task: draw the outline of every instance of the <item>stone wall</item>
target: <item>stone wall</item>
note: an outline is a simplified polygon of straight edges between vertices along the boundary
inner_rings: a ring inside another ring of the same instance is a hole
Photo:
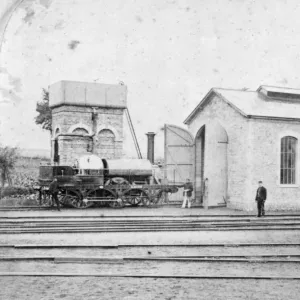
[[[192,121],[188,128],[195,137],[204,124],[206,129],[204,177],[209,179],[209,184],[208,205],[213,206],[222,203],[221,194],[225,187],[220,187],[220,182],[224,183],[224,178],[220,178],[221,176],[226,177],[226,174],[220,172],[220,165],[224,166],[224,161],[218,162],[218,153],[220,153],[222,145],[218,143],[220,138],[218,135],[217,128],[223,128],[227,134],[228,138],[227,151],[227,178],[225,178],[227,185],[227,196],[228,206],[236,208],[244,208],[248,206],[247,201],[248,194],[247,190],[249,174],[248,167],[250,158],[248,154],[249,144],[248,146],[249,124],[247,119],[237,112],[225,102],[216,96],[214,96]]]
[[[52,162],[54,158],[54,140],[58,137],[59,145],[60,164],[73,164],[75,160],[78,156],[91,153],[92,145],[92,140],[94,144],[93,153],[101,157],[113,159],[122,157],[123,148],[123,109],[119,108],[98,108],[94,111],[92,107],[65,105],[52,108],[52,126],[53,130],[52,143]],[[93,118],[93,111],[96,113]]]
[[[220,191],[220,168],[218,168],[220,157],[218,150],[219,145],[216,142],[217,124],[224,128],[228,136],[227,154],[228,202],[228,207],[246,210],[256,210],[255,196],[257,188],[257,182],[262,179],[265,186],[268,190],[268,198],[266,204],[266,210],[285,210],[300,209],[300,166],[299,162],[300,144],[300,123],[290,121],[259,119],[249,119],[244,117],[225,102],[214,95],[209,102],[190,124],[189,129],[195,137],[199,129],[204,125],[206,126],[205,165],[204,176],[209,178],[209,205],[217,205],[220,201],[215,198],[220,198],[218,191]],[[291,186],[286,186],[280,185],[280,141],[283,136],[293,136],[298,139],[297,158],[297,167],[296,184]]]
[[[88,129],[89,133],[92,134],[92,108],[88,107],[72,106],[59,106],[61,107],[56,107],[52,109],[52,123],[53,133],[55,133],[58,128],[60,134],[72,133],[77,127],[73,125],[78,125],[78,127]]]
[[[279,209],[291,210],[300,208],[300,179],[299,175],[300,167],[299,163],[300,139],[300,122],[283,121],[261,120],[251,120],[250,143],[251,162],[248,167],[250,171],[249,186],[252,208],[255,208],[254,198],[257,187],[257,181],[262,180],[268,191],[268,198],[266,202],[266,209],[275,210]],[[281,138],[285,136],[293,136],[298,138],[296,168],[296,184],[288,186],[280,185],[280,148]]]
[[[87,150],[91,149],[91,139],[89,136],[71,135],[62,135],[58,137],[59,151],[59,164],[62,165],[68,165],[73,166],[78,158],[79,157],[86,154],[90,153],[92,153]]]

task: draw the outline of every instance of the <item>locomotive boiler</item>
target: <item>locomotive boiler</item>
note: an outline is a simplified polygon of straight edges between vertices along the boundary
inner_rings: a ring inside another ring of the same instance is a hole
[[[95,155],[84,155],[78,159],[74,166],[40,166],[39,182],[40,202],[44,201],[49,198],[48,188],[53,178],[57,178],[59,187],[59,200],[62,205],[78,208],[87,208],[93,206],[103,206],[108,205],[112,207],[122,207],[126,205],[138,206],[139,205],[149,206],[157,203],[164,192],[174,193],[179,189],[175,186],[161,184],[154,171],[154,169],[150,161],[146,159],[102,159]]]

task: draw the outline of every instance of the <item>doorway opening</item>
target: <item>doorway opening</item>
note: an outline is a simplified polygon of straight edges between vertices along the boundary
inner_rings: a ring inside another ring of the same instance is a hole
[[[195,142],[195,194],[196,202],[203,205],[204,180],[208,177],[208,180],[205,194],[206,200],[206,205],[211,206],[222,206],[226,205],[228,196],[228,163],[227,159],[228,137],[226,130],[216,121],[212,121],[208,124],[206,124],[201,127],[196,135]]]
[[[57,137],[54,141],[54,160],[53,158],[54,163],[59,163],[59,146]]]
[[[205,156],[205,125],[203,125],[198,132],[196,136],[195,143],[195,169],[195,196],[196,202],[200,203],[201,205],[203,202],[203,194],[202,194],[204,178]]]

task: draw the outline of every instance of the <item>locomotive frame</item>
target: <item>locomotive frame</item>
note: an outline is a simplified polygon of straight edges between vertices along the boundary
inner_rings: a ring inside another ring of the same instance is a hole
[[[140,205],[148,207],[159,203],[164,193],[174,193],[178,191],[178,186],[161,184],[158,182],[152,183],[152,176],[145,175],[141,172],[126,170],[126,174],[118,173],[118,176],[110,176],[107,168],[96,170],[82,170],[68,166],[40,166],[39,188],[38,186],[40,205],[51,205],[51,199],[49,191],[49,185],[54,178],[57,178],[59,187],[58,200],[64,206],[78,208],[82,209],[94,206],[109,206],[115,208],[121,208],[125,206],[138,206]]]

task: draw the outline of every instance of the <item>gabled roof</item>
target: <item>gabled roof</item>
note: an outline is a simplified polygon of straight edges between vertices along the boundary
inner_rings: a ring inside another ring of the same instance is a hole
[[[212,96],[215,95],[225,102],[245,117],[250,118],[281,119],[295,120],[300,121],[300,90],[287,88],[273,87],[262,85],[255,91],[241,90],[217,88],[212,88],[199,104],[187,118],[184,122],[185,124],[189,124],[197,114],[207,103]]]

